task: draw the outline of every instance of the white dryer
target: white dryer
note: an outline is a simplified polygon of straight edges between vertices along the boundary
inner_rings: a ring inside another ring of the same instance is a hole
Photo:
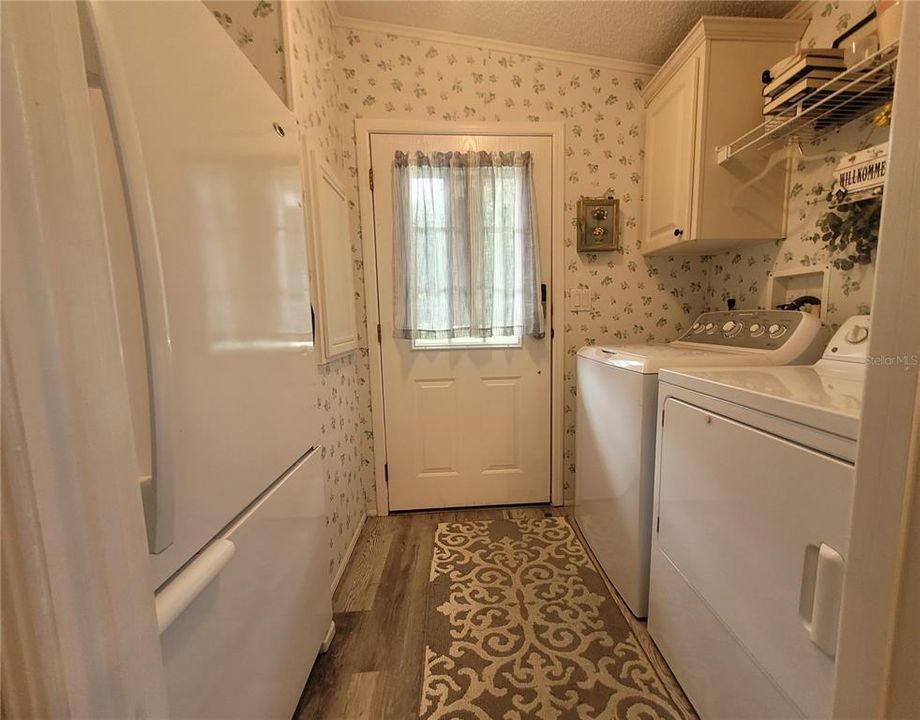
[[[576,500],[575,519],[607,576],[636,616],[645,617],[647,612],[654,476],[658,374],[660,368],[729,365],[777,365],[812,363],[820,357],[829,335],[816,316],[796,311],[760,310],[704,312],[682,336],[669,344],[653,344],[582,347],[577,356]]]
[[[857,437],[869,328],[868,315],[850,318],[835,334],[822,359],[810,367],[717,368],[664,371],[660,374],[659,409],[663,421],[658,440],[649,615],[649,631],[702,718],[830,718],[840,604],[849,537]]]

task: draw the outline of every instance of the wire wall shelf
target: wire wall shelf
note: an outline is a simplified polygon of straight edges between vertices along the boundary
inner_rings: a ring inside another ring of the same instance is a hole
[[[765,149],[781,142],[790,143],[810,142],[851,121],[877,110],[893,97],[899,43],[895,42],[839,74],[787,109],[766,118],[765,122],[728,144],[716,148],[718,163],[725,164],[742,153]]]

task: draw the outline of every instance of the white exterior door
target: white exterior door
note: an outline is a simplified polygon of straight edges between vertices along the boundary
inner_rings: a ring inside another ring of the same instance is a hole
[[[428,341],[393,338],[393,160],[396,152],[476,150],[495,151],[528,151],[532,152],[540,263],[546,298],[551,298],[552,186],[552,138],[540,136],[495,136],[375,134],[371,135],[371,156],[374,175],[374,213],[383,376],[389,509],[396,510],[516,503],[537,503],[550,501],[551,307],[547,301],[546,336],[539,339],[530,337]]]

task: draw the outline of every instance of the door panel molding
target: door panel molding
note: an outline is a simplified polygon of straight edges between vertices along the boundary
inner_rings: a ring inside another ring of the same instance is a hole
[[[564,202],[564,122],[514,123],[460,123],[382,119],[355,119],[359,189],[359,203],[361,222],[367,328],[374,328],[380,321],[373,195],[368,179],[371,166],[371,136],[375,134],[444,135],[522,135],[552,138],[551,260],[552,288],[550,322],[551,348],[550,353],[551,375],[551,448],[550,452],[551,498],[553,505],[563,505],[563,462],[562,451],[563,429],[563,396],[564,324],[561,317],[564,304],[563,212]],[[384,415],[383,369],[380,342],[368,331],[370,376],[374,445],[374,461],[377,515],[389,514],[388,492],[385,481],[386,449],[386,431]]]
[[[481,377],[479,383],[491,389],[489,403],[480,406],[480,441],[482,448],[482,465],[480,469],[483,474],[500,474],[520,471],[520,459],[521,438],[519,418],[520,410],[520,377]],[[518,428],[511,439],[510,448],[499,431],[502,426]]]
[[[456,438],[449,433],[444,433],[444,427],[459,420],[456,382],[451,378],[445,379],[429,379],[415,380],[416,415],[427,417],[436,414],[443,416],[443,422],[426,424],[421,428],[422,436],[416,438],[416,470],[421,475],[436,477],[450,476],[459,474],[457,458]]]

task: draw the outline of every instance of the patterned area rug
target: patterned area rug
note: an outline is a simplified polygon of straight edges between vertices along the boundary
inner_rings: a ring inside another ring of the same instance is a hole
[[[680,718],[674,705],[569,523],[563,516],[520,519],[442,523],[437,528],[428,592],[425,672],[419,716],[425,719],[474,719],[491,720],[592,718],[640,720]]]

